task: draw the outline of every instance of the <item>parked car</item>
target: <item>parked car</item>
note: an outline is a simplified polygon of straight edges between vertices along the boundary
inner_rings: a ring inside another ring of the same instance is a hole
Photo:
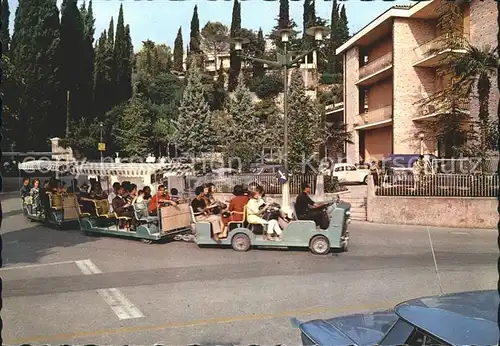
[[[370,173],[369,169],[356,167],[354,164],[342,163],[337,163],[333,165],[332,172],[332,176],[337,177],[339,182],[352,183],[360,183],[367,184],[367,178]]]
[[[381,345],[407,345],[411,346],[438,345],[497,345],[500,337],[498,323],[499,295],[497,290],[464,292],[414,299],[399,304],[392,310],[383,311],[339,317],[324,320],[320,319],[301,323],[293,318],[291,322],[301,330],[302,345]]]

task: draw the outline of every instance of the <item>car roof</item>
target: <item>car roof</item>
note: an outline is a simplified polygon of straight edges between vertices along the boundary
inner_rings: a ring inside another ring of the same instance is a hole
[[[499,338],[498,319],[499,295],[497,290],[480,291],[453,293],[444,295],[414,299],[398,304],[395,308],[395,313],[401,318],[421,329],[451,344],[497,344]]]

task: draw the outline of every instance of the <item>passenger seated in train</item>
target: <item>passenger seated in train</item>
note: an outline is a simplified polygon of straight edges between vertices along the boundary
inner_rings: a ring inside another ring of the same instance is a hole
[[[245,194],[245,192],[242,185],[236,185],[233,190],[233,194],[234,196],[231,200],[228,207],[222,214],[222,218],[223,228],[220,238],[222,239],[227,238],[228,232],[228,222],[239,222],[243,221],[244,217],[244,209],[249,200],[249,196]]]
[[[213,183],[209,183],[205,185],[207,185],[208,189],[207,197],[211,205],[215,205],[213,209],[212,208],[212,213],[215,215],[219,215],[223,212],[221,211],[227,208],[227,205],[215,197],[216,189],[215,185]]]
[[[178,202],[181,198],[180,197],[177,189],[176,188],[172,188],[170,191],[170,196],[171,200]]]
[[[81,191],[78,197],[79,205],[80,203],[80,208],[82,213],[88,213],[92,215],[95,215],[95,208],[94,203],[88,191],[89,187],[88,183],[83,183],[80,189]]]
[[[148,186],[146,186],[142,189],[144,193],[143,198],[143,200],[149,203],[152,197],[151,192],[151,188]]]
[[[30,183],[30,179],[29,177],[25,177],[24,179],[23,177],[23,185],[20,191],[21,195],[21,198],[24,202],[24,198],[29,196],[32,187]]]
[[[191,205],[196,221],[205,221],[211,223],[214,240],[218,240],[223,227],[221,217],[212,213],[212,209],[217,205],[211,205],[207,195],[209,191],[209,188],[207,184],[203,186],[198,186],[195,190],[196,198],[192,200]]]
[[[132,222],[132,228],[135,224],[135,219],[132,205],[129,200],[128,202],[124,196],[126,196],[126,192],[122,185],[119,187],[117,196],[114,198],[112,203],[114,212],[119,216],[127,217],[131,218]]]
[[[125,197],[126,201],[130,203],[132,205],[135,203],[138,195],[138,191],[137,186],[136,184],[130,184],[128,188],[126,189],[126,193]]]
[[[170,200],[168,194],[165,197],[165,186],[161,185],[157,187],[159,188],[155,194],[151,199],[148,206],[148,210],[149,214],[154,216],[159,214],[158,213],[158,207],[162,205],[173,205],[177,204],[175,202]]]
[[[100,200],[105,199],[107,199],[107,195],[106,194],[103,190],[100,182],[94,179],[91,179],[90,181],[91,183],[90,190],[89,192],[92,199]]]
[[[113,212],[112,205],[112,203],[113,199],[117,196],[118,190],[118,188],[122,185],[118,182],[114,182],[112,186],[112,190],[108,196],[108,202],[110,206],[110,212]]]
[[[39,214],[42,210],[41,200],[40,195],[40,183],[39,179],[34,179],[33,182],[33,186],[31,190],[30,189],[30,193],[32,204],[32,208],[31,212],[34,214]]]
[[[279,225],[278,221],[276,219],[266,220],[263,217],[267,209],[267,206],[262,197],[264,191],[261,186],[256,186],[251,192],[251,198],[246,205],[247,209],[247,222],[250,224],[259,224],[267,227],[267,235],[266,240],[275,240],[272,236],[274,232],[278,235],[278,239],[282,241],[282,235],[283,231]]]

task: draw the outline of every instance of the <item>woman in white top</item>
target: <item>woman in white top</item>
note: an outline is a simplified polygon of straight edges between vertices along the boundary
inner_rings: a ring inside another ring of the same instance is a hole
[[[262,217],[266,209],[266,204],[262,197],[264,191],[261,186],[257,186],[251,193],[251,198],[248,202],[246,206],[247,210],[247,222],[250,224],[256,224],[267,225],[267,236],[266,240],[273,240],[272,235],[275,231],[278,236],[278,240],[282,240],[282,234],[283,232],[277,220],[273,219],[268,221],[263,218]]]

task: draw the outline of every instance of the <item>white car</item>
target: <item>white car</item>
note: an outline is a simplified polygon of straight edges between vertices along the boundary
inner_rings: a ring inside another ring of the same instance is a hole
[[[334,165],[332,171],[332,176],[337,177],[339,182],[354,183],[361,183],[366,184],[370,170],[365,168],[359,168],[352,164],[344,163],[338,163]]]

